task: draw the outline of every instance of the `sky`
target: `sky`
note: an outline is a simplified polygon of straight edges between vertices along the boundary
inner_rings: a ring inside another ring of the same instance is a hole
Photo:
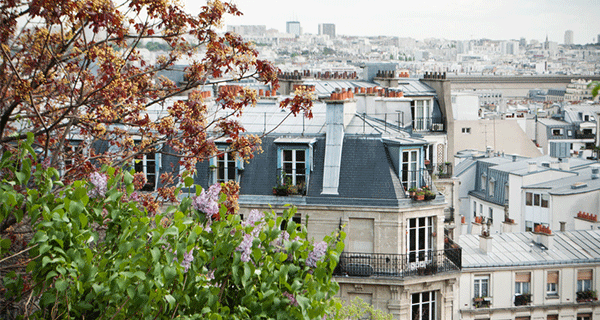
[[[548,34],[549,41],[564,43],[564,32],[571,29],[574,33],[574,43],[581,44],[596,42],[600,29],[600,2],[596,0],[439,0],[420,1],[358,0],[299,0],[295,1],[271,0],[232,0],[244,14],[242,17],[226,17],[225,25],[266,25],[267,29],[273,28],[285,33],[285,21],[299,21],[304,33],[317,34],[319,23],[335,23],[337,35],[373,36],[381,35],[413,38],[419,40],[427,38],[442,38],[450,40],[465,40],[486,38],[494,40],[505,40],[525,38],[543,41]],[[202,0],[183,0],[186,8],[190,13],[197,12],[206,2]]]

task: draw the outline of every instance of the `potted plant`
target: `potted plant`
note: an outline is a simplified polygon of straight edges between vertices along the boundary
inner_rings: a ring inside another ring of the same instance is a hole
[[[516,295],[515,298],[515,306],[517,306],[528,305],[531,301],[531,294],[525,293],[524,294]]]
[[[408,189],[409,196],[412,198],[414,198],[416,193],[417,189],[416,187],[412,187]]]
[[[576,292],[576,293],[577,299],[576,297],[577,302],[587,302],[596,301],[598,300],[596,291],[594,290],[585,290],[587,291],[582,291]]]
[[[436,198],[436,194],[433,192],[429,190],[426,190],[425,192],[424,199],[427,200],[432,200]]]
[[[423,201],[425,198],[425,191],[424,191],[421,190],[416,192],[415,197],[414,199],[418,201]]]

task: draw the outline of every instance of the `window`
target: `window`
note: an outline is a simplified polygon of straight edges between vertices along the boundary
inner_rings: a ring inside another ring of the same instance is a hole
[[[592,319],[592,315],[590,314],[577,314],[577,320],[590,320]]]
[[[529,192],[527,192],[526,195],[526,206],[532,206],[533,200],[532,202],[533,196],[533,194]]]
[[[504,189],[504,200],[505,204],[508,204],[509,202],[509,185],[510,184],[506,183]]]
[[[546,208],[548,208],[549,199],[549,195],[547,194],[542,194],[541,197],[541,207]]]
[[[466,134],[470,134],[471,132],[471,128],[469,127],[463,127],[462,129],[462,133]]]
[[[283,184],[289,184],[297,186],[305,186],[306,182],[306,170],[307,166],[306,161],[306,149],[283,149],[282,154],[282,169],[281,174],[283,181],[280,182]]]
[[[301,221],[302,223],[301,215],[296,215],[292,217],[292,221],[296,224],[296,230],[301,231],[301,226],[302,228]],[[288,220],[282,220],[282,222],[280,226],[280,230],[287,230],[288,222]]]
[[[531,277],[530,273],[516,273],[515,280],[515,294],[520,295],[526,294],[530,294],[530,277]]]
[[[489,209],[488,216],[489,221],[492,222],[493,220],[493,208],[490,207]]]
[[[572,136],[573,135],[573,131],[572,130],[568,130],[567,132],[568,136]],[[572,150],[572,145],[571,148]]]
[[[416,130],[428,130],[430,126],[431,119],[430,114],[430,100],[415,100],[415,107],[411,111],[414,119],[413,128]]]
[[[415,293],[411,295],[411,319],[416,320],[434,320],[437,318],[436,313],[435,292],[431,291],[429,292]]]
[[[433,217],[423,217],[419,218],[415,218],[409,219],[408,242],[408,248],[409,262],[414,262],[427,261],[431,260],[430,254],[433,247],[433,239],[432,235],[434,228],[433,221]]]
[[[487,276],[475,276],[474,283],[474,297],[488,297],[489,295],[489,276],[485,275]]]
[[[494,196],[495,182],[493,178],[490,178],[489,184],[489,188],[488,192],[490,197],[492,197]]]
[[[549,207],[549,195],[547,194],[540,194],[528,192],[526,192],[526,206],[534,206],[538,207],[547,208]]]
[[[481,203],[479,206],[480,210],[478,211],[480,211],[480,215],[483,215],[483,206]]]
[[[229,153],[222,153],[217,156],[217,168],[216,172],[217,174],[216,178],[216,182],[225,182],[231,180],[236,181],[236,162],[233,156]]]
[[[592,290],[592,271],[591,269],[588,269],[584,270],[578,270],[577,279],[577,292],[588,291]]]
[[[547,295],[551,296],[555,296],[558,295],[558,275],[559,277],[558,271],[549,271],[547,274]]]
[[[143,154],[139,154],[135,156],[134,166],[135,172],[142,172],[146,178],[146,184],[142,187],[141,191],[154,191],[156,186],[156,178],[157,174],[156,165],[156,154],[153,152]]]
[[[473,205],[473,215],[475,218],[477,211],[477,204],[474,200]]]
[[[408,150],[402,150],[402,162],[401,166],[402,170],[402,183],[406,191],[407,190],[414,187],[419,187],[418,182],[419,173],[418,169],[419,161],[419,150],[413,149]]]
[[[563,129],[559,128],[560,129],[552,129],[552,135],[555,136],[561,136],[563,133]]]
[[[482,191],[485,190],[486,185],[487,181],[487,177],[486,173],[483,173],[481,176],[481,189]]]

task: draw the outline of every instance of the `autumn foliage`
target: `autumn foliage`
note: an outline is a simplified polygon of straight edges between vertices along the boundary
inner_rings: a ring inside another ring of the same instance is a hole
[[[217,33],[226,15],[242,15],[234,4],[217,0],[207,2],[196,16],[188,13],[174,0],[133,0],[122,2],[106,0],[33,0],[27,1],[11,0],[3,2],[0,13],[0,145],[6,149],[13,147],[16,141],[25,139],[27,131],[35,135],[34,147],[51,166],[60,168],[68,158],[70,164],[64,168],[66,177],[73,179],[85,177],[101,164],[117,166],[132,160],[138,154],[153,152],[168,153],[180,157],[180,164],[192,172],[195,162],[214,156],[217,150],[211,137],[228,139],[233,154],[249,159],[260,143],[260,137],[244,134],[244,129],[234,117],[257,101],[256,91],[248,88],[234,91],[220,91],[215,98],[218,106],[227,112],[215,117],[216,111],[207,106],[205,92],[221,84],[247,78],[254,78],[274,89],[278,88],[277,69],[270,62],[260,60],[252,44],[231,33]],[[303,113],[310,117],[311,96],[302,93],[296,97],[287,99],[281,104],[293,114]],[[169,49],[153,61],[146,61],[140,51],[141,44],[150,41],[166,43]],[[184,73],[184,81],[176,83],[159,74],[167,71]],[[100,142],[110,145],[105,151],[94,147]]]

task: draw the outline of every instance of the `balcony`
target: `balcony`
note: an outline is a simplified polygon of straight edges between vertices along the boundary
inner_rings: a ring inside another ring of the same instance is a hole
[[[576,138],[579,139],[595,139],[595,133],[588,129],[583,129],[585,130],[576,130]]]
[[[401,278],[413,276],[424,276],[447,272],[459,271],[461,268],[461,247],[457,248],[449,248],[444,250],[424,252],[417,257],[416,253],[406,254],[392,254],[362,253],[342,252],[339,263],[333,274],[339,276],[364,277],[396,277]]]
[[[598,300],[596,291],[594,290],[587,290],[585,291],[580,291],[576,292],[576,300],[578,303],[587,302],[591,302],[596,301]]]
[[[489,308],[491,305],[491,298],[489,297],[477,297],[473,298],[473,307],[476,308]]]

